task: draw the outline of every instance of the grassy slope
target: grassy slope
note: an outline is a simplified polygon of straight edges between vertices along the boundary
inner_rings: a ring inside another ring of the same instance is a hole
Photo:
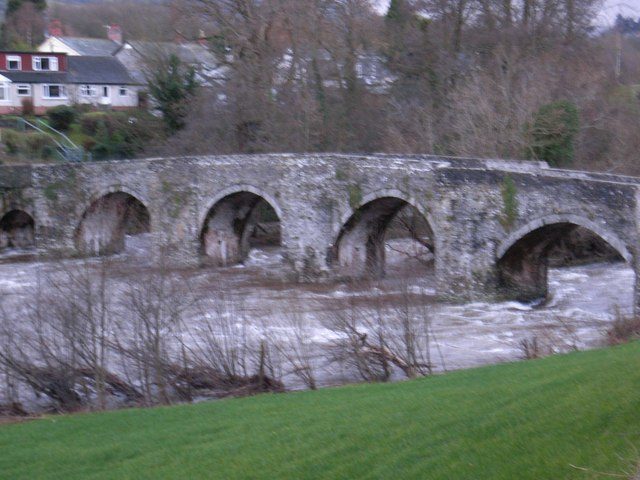
[[[621,347],[452,373],[444,376],[395,384],[361,385],[307,392],[204,403],[197,405],[47,418],[29,423],[0,426],[0,478],[119,479],[203,478],[212,479],[287,478],[366,479],[580,479],[601,478],[573,468],[569,464],[600,471],[622,473],[640,456],[640,343]]]

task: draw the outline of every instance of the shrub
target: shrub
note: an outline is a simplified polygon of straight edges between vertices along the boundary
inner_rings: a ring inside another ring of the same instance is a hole
[[[27,116],[33,116],[35,112],[34,104],[32,99],[30,98],[24,98],[21,103],[22,105],[22,115]]]
[[[9,154],[16,154],[20,152],[24,147],[24,135],[14,130],[4,129],[2,132],[2,140]]]
[[[531,150],[535,158],[546,161],[553,166],[563,166],[572,163],[574,152],[574,138],[579,128],[579,117],[576,105],[570,101],[562,100],[542,106],[534,116]]]
[[[90,112],[82,115],[80,118],[81,131],[86,134],[91,136],[96,135],[99,129],[99,125],[102,123],[106,124],[108,120],[108,114],[105,112]]]
[[[95,138],[95,145],[92,150],[95,159],[103,159],[122,158],[130,155],[127,146],[125,137],[121,131],[114,122],[99,121]]]
[[[546,355],[542,352],[542,347],[540,344],[537,336],[533,336],[532,338],[526,338],[521,340],[519,345],[521,352],[521,358],[525,360],[529,360],[541,358]]]
[[[640,317],[630,316],[632,317],[625,317],[620,312],[616,312],[615,319],[611,327],[607,331],[607,343],[610,345],[616,345],[628,342],[636,339],[640,339]]]
[[[38,132],[24,133],[7,129],[2,131],[2,140],[8,152],[14,155],[19,154],[36,159],[47,159],[55,156],[56,145],[53,139],[47,134]]]
[[[73,108],[76,114],[76,117],[79,117],[84,114],[92,112],[95,112],[96,110],[94,106],[90,104],[74,104],[72,108]]]
[[[54,107],[48,110],[47,113],[52,127],[58,130],[67,131],[73,122],[74,122],[76,114],[73,108],[69,106],[63,105],[59,105],[61,106]]]
[[[82,133],[93,137],[94,143],[89,150],[93,153],[95,159],[124,158],[133,156],[143,148],[161,129],[159,120],[154,117],[139,112],[135,113],[113,112],[92,112],[83,115],[80,121]]]
[[[95,147],[96,143],[95,139],[91,138],[92,137],[88,137],[84,139],[83,138],[82,144],[83,148],[87,151],[90,151]]]
[[[56,146],[54,141],[48,134],[37,132],[27,134],[24,136],[25,144],[25,153],[34,157],[41,158],[50,158],[54,155]]]

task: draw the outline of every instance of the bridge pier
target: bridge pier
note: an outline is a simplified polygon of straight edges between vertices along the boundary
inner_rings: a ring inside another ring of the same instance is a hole
[[[130,193],[149,209],[152,256],[162,263],[181,266],[199,266],[205,253],[216,265],[228,265],[244,258],[247,252],[256,200],[261,197],[274,207],[280,221],[282,253],[295,278],[308,282],[341,274],[333,268],[341,263],[348,274],[384,274],[384,230],[400,207],[409,204],[417,208],[433,229],[436,289],[440,297],[457,301],[514,298],[529,299],[546,294],[545,241],[556,235],[555,224],[584,226],[600,236],[632,264],[639,236],[640,179],[584,172],[559,171],[538,163],[422,156],[382,155],[293,154],[275,155],[164,158],[130,161],[0,167],[0,214],[21,206],[33,217],[36,247],[46,257],[70,257],[82,252],[99,253],[121,250],[123,233],[132,231],[117,204],[91,210],[94,201],[109,194]],[[640,280],[636,274],[635,306],[640,305]],[[89,210],[95,217],[82,217]],[[0,242],[7,243],[6,232]]]

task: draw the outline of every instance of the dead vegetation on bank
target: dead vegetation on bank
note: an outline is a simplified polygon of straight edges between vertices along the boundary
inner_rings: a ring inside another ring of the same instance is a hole
[[[618,311],[615,314],[615,319],[612,325],[606,332],[606,340],[608,345],[617,345],[640,339],[640,317],[634,316],[625,316]]]
[[[162,266],[133,274],[124,272],[120,264],[104,259],[76,262],[55,273],[41,272],[26,305],[8,297],[0,310],[0,414],[13,416],[34,411],[67,412],[110,409],[128,406],[151,406],[285,390],[284,378],[290,378],[310,389],[318,388],[317,369],[328,362],[348,373],[348,377],[371,381],[384,381],[401,376],[411,378],[432,373],[434,363],[443,364],[438,357],[428,311],[429,302],[405,286],[388,297],[383,290],[371,295],[367,306],[355,295],[345,309],[325,312],[324,328],[330,332],[331,341],[318,344],[314,337],[317,333],[295,298],[288,298],[289,309],[278,315],[259,313],[245,305],[240,296],[193,284],[185,271],[170,271]]]
[[[18,305],[7,298],[0,310],[0,416],[24,416],[36,411],[67,412],[158,405],[287,390],[285,385],[291,381],[308,389],[318,389],[320,368],[343,372],[347,381],[385,381],[429,375],[448,368],[432,323],[433,296],[407,283],[395,282],[391,291],[366,282],[359,287],[368,293],[360,296],[358,285],[345,285],[347,295],[327,301],[321,299],[314,310],[321,313],[321,325],[315,324],[303,313],[309,306],[290,292],[283,299],[288,307],[276,314],[249,306],[241,296],[192,281],[194,272],[156,267],[135,273],[109,258],[71,263],[55,273],[42,272],[29,296],[33,301],[27,305]],[[582,344],[575,325],[558,315],[533,330],[532,335],[520,340],[521,358],[531,359],[578,349]],[[639,321],[619,314],[605,335],[608,345],[640,338]],[[322,327],[324,341],[318,342],[318,326]]]

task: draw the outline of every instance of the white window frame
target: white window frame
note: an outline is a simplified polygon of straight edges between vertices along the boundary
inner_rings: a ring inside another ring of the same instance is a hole
[[[6,69],[9,71],[18,71],[22,70],[22,59],[20,56],[12,55],[8,55],[6,58]],[[17,64],[17,68],[10,68],[10,62],[11,62],[16,60]]]
[[[97,90],[95,86],[96,85],[85,84],[81,85],[79,90],[80,96],[85,97],[96,97],[97,95]]]
[[[129,94],[127,86],[122,85],[118,87],[119,96],[121,97],[125,97]]]
[[[58,71],[59,64],[58,63],[58,58],[54,56],[33,56],[32,59],[32,64],[33,70],[38,71]],[[42,59],[49,59],[49,69],[42,69]]]
[[[6,82],[0,82],[0,92],[2,92],[0,95],[0,102],[6,102],[10,100],[10,90],[9,86],[10,84]]]
[[[60,99],[65,99],[67,98],[67,94],[65,85],[59,84],[43,84],[43,98],[46,99],[51,99],[55,100]],[[56,86],[60,88],[60,96],[50,96],[50,89],[52,86]]]
[[[111,90],[109,86],[103,85],[101,88],[101,97],[104,98],[111,98]],[[105,94],[105,89],[107,93],[107,95],[105,95]]]
[[[32,92],[31,85],[29,84],[16,84],[16,90],[17,96],[22,97],[31,96]],[[21,88],[22,89],[27,91],[27,93],[20,93]]]

